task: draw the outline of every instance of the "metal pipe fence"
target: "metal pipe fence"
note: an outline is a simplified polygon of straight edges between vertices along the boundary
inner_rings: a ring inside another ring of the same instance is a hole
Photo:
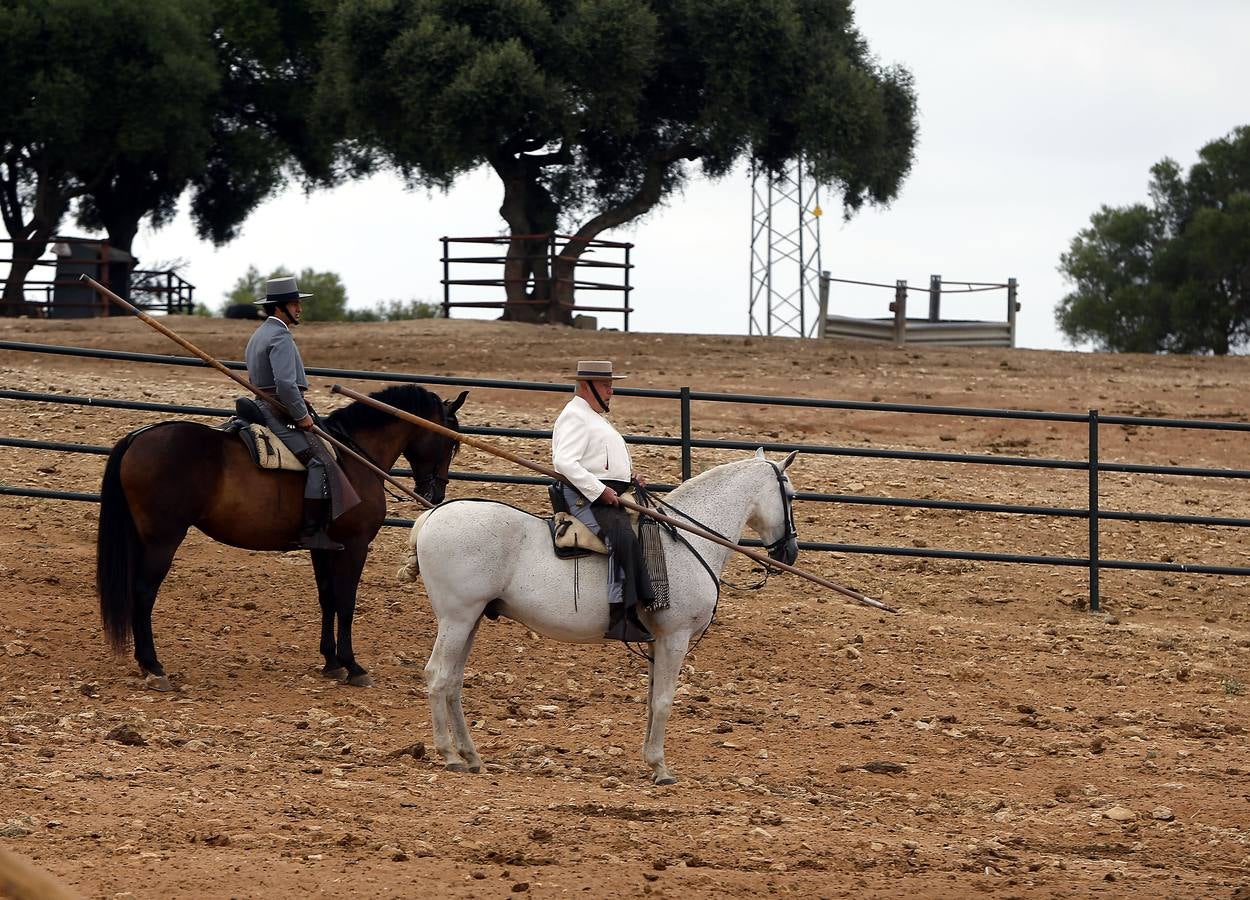
[[[795,494],[798,502],[1033,516],[1088,521],[1088,554],[1081,557],[936,548],[802,541],[801,550],[1084,568],[1089,574],[1089,610],[1099,611],[1099,577],[1102,569],[1242,576],[1250,575],[1250,567],[1164,560],[1106,559],[1099,554],[1100,523],[1110,521],[1248,529],[1250,518],[1100,508],[1101,476],[1105,473],[1211,479],[1250,480],[1250,470],[1201,466],[1105,462],[1099,459],[1099,436],[1101,427],[1147,427],[1199,431],[1250,432],[1250,423],[1158,417],[1100,415],[1097,410],[1075,413],[801,398],[776,396],[621,387],[614,392],[626,396],[678,402],[680,431],[677,436],[626,434],[626,443],[678,449],[683,481],[691,475],[693,449],[796,451],[823,456],[1087,472],[1088,500],[1084,507],[946,500],[804,491]],[[815,444],[780,441],[749,441],[694,437],[692,408],[695,403],[725,403],[814,409],[849,410],[1077,424],[1086,425],[1087,452],[1084,460]],[[572,392],[569,384],[309,367],[308,375],[335,379],[561,393]],[[211,417],[232,416],[232,409],[0,389],[0,400],[49,403]],[[169,365],[207,367],[196,358],[5,341],[0,341],[0,351],[15,351]],[[0,447],[105,455],[110,447],[0,436]],[[453,481],[541,486],[547,479],[534,476],[452,471]],[[98,501],[96,494],[0,484],[0,495]],[[465,434],[550,441],[550,430],[465,426]],[[387,518],[387,525],[411,526],[411,519]],[[244,363],[226,361],[227,368],[244,370]],[[397,467],[392,473],[403,478],[412,472]],[[659,491],[672,490],[672,485],[651,485]],[[759,546],[759,541],[744,541],[744,545]]]

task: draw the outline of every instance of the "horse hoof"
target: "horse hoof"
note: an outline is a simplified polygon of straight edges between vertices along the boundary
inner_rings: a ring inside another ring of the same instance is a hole
[[[359,687],[373,687],[373,680],[366,672],[347,678],[346,683],[349,685]]]
[[[479,774],[482,770],[482,765],[480,761],[475,763],[471,763],[467,765],[467,771],[473,774]]]
[[[469,765],[463,762],[445,763],[445,770],[451,772],[467,773],[473,771],[469,766]]]
[[[337,681],[343,681],[347,679],[349,674],[346,666],[341,666],[332,669],[324,668],[321,672],[322,677]]]
[[[167,676],[149,673],[144,676],[145,687],[158,692],[172,692],[174,689]]]
[[[662,776],[658,776],[654,778],[653,783],[658,786],[663,786],[672,785],[677,783],[677,778],[671,775],[666,775]]]

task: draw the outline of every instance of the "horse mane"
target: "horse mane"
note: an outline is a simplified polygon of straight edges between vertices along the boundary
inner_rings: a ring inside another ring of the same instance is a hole
[[[444,418],[441,398],[433,392],[416,385],[405,384],[392,386],[369,394],[371,398],[437,423],[442,423]],[[339,408],[326,417],[326,423],[329,428],[348,434],[377,429],[396,421],[392,414],[359,401],[355,401],[345,407]]]

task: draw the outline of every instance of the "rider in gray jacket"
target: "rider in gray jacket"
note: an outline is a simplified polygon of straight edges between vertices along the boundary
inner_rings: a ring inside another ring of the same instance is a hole
[[[248,375],[252,384],[281,405],[281,410],[268,403],[260,403],[267,425],[296,455],[307,469],[301,527],[298,544],[300,548],[338,550],[344,547],[327,536],[326,529],[331,521],[347,510],[342,500],[354,496],[334,458],[322,441],[310,432],[314,424],[312,412],[302,395],[309,387],[300,353],[291,333],[291,327],[301,323],[302,300],[313,295],[299,292],[295,277],[285,276],[267,280],[265,297],[254,302],[263,308],[268,316],[250,337],[245,353]]]

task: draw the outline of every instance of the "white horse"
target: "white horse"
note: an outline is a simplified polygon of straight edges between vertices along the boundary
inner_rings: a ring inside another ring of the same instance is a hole
[[[567,642],[601,642],[608,625],[606,557],[599,555],[575,561],[556,558],[545,520],[497,501],[464,500],[447,503],[422,515],[409,537],[438,625],[436,642],[425,670],[435,744],[448,770],[480,772],[481,763],[460,705],[464,672],[474,637],[487,607],[546,637]],[[675,783],[664,760],[664,734],[681,665],[691,640],[709,628],[718,597],[719,576],[732,550],[682,531],[680,541],[665,533],[662,538],[670,592],[670,607],[641,616],[655,639],[649,669],[648,725],[642,754],[656,784]],[[770,557],[792,565],[798,551],[791,507],[794,491],[785,472],[797,451],[778,464],[765,458],[762,448],[753,457],[713,468],[675,488],[665,502],[708,528],[737,543],[748,524],[767,546]]]

